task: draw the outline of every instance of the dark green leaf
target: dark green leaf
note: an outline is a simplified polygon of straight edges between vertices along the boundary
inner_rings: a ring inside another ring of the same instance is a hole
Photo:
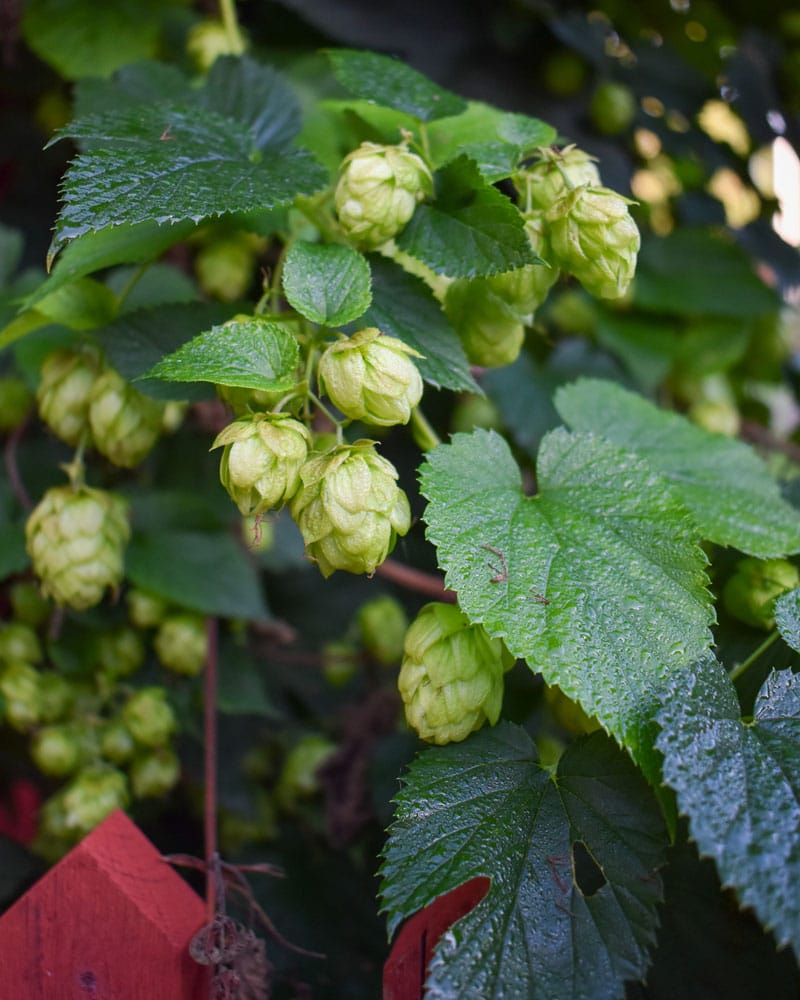
[[[512,270],[537,261],[526,234],[522,215],[508,198],[482,178],[477,165],[466,157],[460,157],[437,173],[437,190],[441,192],[434,204],[420,204],[396,242],[401,249],[421,260],[435,272],[453,277],[472,278]]]
[[[146,534],[135,532],[126,554],[126,574],[132,583],[186,608],[204,614],[248,620],[266,620],[268,616],[257,575],[243,551],[229,534],[185,531],[154,532]]]
[[[199,335],[163,359],[145,374],[149,378],[181,382],[208,381],[218,384],[280,392],[296,384],[296,372],[299,361],[299,351],[296,339],[287,329],[264,320],[254,319],[233,320]]]
[[[724,885],[734,886],[744,906],[752,907],[763,924],[774,931],[778,944],[790,943],[800,955],[800,676],[788,670],[770,673],[758,696],[752,723],[742,723],[734,686],[718,662],[710,655],[692,668],[677,672],[667,679],[661,692],[662,707],[657,719],[663,730],[656,743],[664,755],[664,780],[676,791],[680,810],[689,817],[690,832],[702,854],[714,858]]]
[[[422,74],[400,61],[371,52],[344,49],[328,50],[334,74],[339,82],[354,95],[404,112],[424,121],[428,121],[461,113],[467,106],[463,98],[438,86]]]
[[[96,114],[114,111],[124,107],[131,107],[168,101],[173,104],[184,106],[195,101],[198,93],[189,80],[177,67],[151,59],[147,59],[123,66],[109,80],[91,76],[80,80],[74,88],[73,117],[79,119]]]
[[[620,997],[624,980],[642,977],[655,936],[661,885],[657,872],[666,846],[666,834],[654,800],[630,759],[600,732],[571,745],[562,756],[555,778],[540,766],[534,746],[525,732],[506,723],[461,743],[425,752],[412,764],[397,802],[396,817],[384,855],[382,895],[391,933],[402,919],[451,889],[479,875],[491,878],[491,888],[482,901],[443,936],[436,948],[428,976],[426,997],[492,1000],[509,997],[554,1000]]]
[[[537,466],[539,494],[533,498],[523,495],[520,471],[504,439],[492,432],[454,435],[452,443],[432,449],[420,471],[422,492],[429,500],[425,515],[428,539],[437,546],[439,563],[463,610],[493,636],[501,636],[510,650],[594,715],[631,753],[653,779],[658,769],[652,750],[652,724],[658,680],[701,655],[712,639],[708,628],[714,618],[704,572],[705,557],[696,540],[688,513],[640,458],[591,435],[569,434],[562,428],[547,434],[540,448]]]
[[[679,328],[675,322],[660,322],[641,314],[629,316],[616,311],[608,310],[599,315],[595,335],[598,343],[620,359],[625,368],[643,389],[654,391],[668,375],[680,350]]]
[[[217,707],[220,712],[227,715],[255,715],[265,717],[275,717],[276,709],[270,702],[266,694],[264,669],[242,645],[234,642],[227,636],[223,636],[220,646],[219,657],[220,663],[218,685]]]
[[[639,454],[668,481],[673,492],[688,508],[703,537],[722,545],[729,545],[754,556],[765,558],[800,551],[800,514],[781,498],[778,487],[757,455],[744,443],[704,430],[677,414],[659,409],[639,396],[608,382],[584,379],[558,390],[555,403],[562,417],[573,429],[598,433],[619,446]]]
[[[30,562],[25,546],[24,525],[15,523],[1,523],[0,528],[0,580],[4,579],[10,575],[24,571],[28,566]]]
[[[11,280],[12,276],[17,269],[21,260],[24,246],[24,239],[21,231],[9,227],[0,223],[0,287],[4,285]]]
[[[795,650],[800,652],[800,587],[780,596],[775,603],[775,619],[777,627],[784,641]]]
[[[373,283],[373,303],[362,319],[363,325],[377,327],[383,332],[400,339],[423,355],[416,363],[424,379],[435,386],[457,390],[478,390],[469,369],[469,365],[457,334],[450,326],[439,304],[425,282],[383,258],[373,256],[370,260]]]
[[[371,278],[369,266],[364,256],[353,248],[332,244],[318,244],[299,241],[294,243],[286,256],[282,278],[285,295],[292,306],[305,317],[316,323],[334,327],[343,325],[363,315],[371,301]]]

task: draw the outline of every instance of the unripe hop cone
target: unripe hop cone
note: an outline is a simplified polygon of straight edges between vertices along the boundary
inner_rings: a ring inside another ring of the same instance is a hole
[[[139,464],[154,447],[162,431],[165,404],[142,394],[114,370],[108,369],[96,379],[91,389],[88,416],[94,442],[98,450],[116,465],[126,468],[132,468]]]
[[[462,740],[488,722],[493,726],[499,717],[503,694],[503,675],[515,662],[500,639],[491,639],[481,626],[474,624],[454,605],[432,602],[422,608],[406,635],[404,656],[398,680],[398,687],[405,706],[406,720],[422,739],[441,745]]]
[[[319,377],[324,390],[338,409],[348,417],[380,426],[389,426],[408,423],[413,409],[420,401],[423,391],[422,379],[411,357],[422,357],[419,353],[398,339],[384,334],[375,327],[361,330],[351,337],[334,343],[322,355],[319,365]]]
[[[560,151],[547,150],[542,158],[530,167],[523,175],[530,191],[531,202],[537,207],[545,211],[554,205],[572,189],[587,185],[597,187],[601,186],[601,178],[593,157],[573,145],[566,147]],[[524,188],[523,193],[528,194]]]
[[[259,514],[272,508],[279,508],[294,495],[300,484],[299,473],[307,457],[311,441],[310,433],[304,424],[285,414],[263,413],[252,413],[241,417],[223,429],[213,443],[212,448],[224,447],[220,464],[220,480],[243,515]]]
[[[40,383],[37,390],[37,401],[40,416],[56,435],[70,445],[77,445],[89,428],[89,407],[91,390],[101,370],[102,364],[98,352],[90,348],[82,350],[56,350],[47,355],[42,365]]]
[[[634,274],[640,242],[640,233],[628,210],[629,201],[608,188],[583,186],[570,191],[547,212],[550,242],[555,262],[577,278],[588,292],[599,298],[615,299],[624,295]]]
[[[339,568],[354,573],[373,573],[393,548],[397,535],[404,535],[410,527],[410,510],[406,495],[397,485],[397,472],[391,464],[376,453],[373,442],[362,440],[350,445],[343,445],[321,455],[312,455],[300,471],[302,486],[291,502],[291,512],[303,535],[307,555],[316,562],[326,578]]]
[[[353,241],[367,248],[379,247],[400,232],[411,218],[418,202],[434,191],[432,175],[422,159],[402,146],[386,146],[366,141],[343,160],[335,193],[336,210],[343,230]]]
[[[122,580],[124,571],[124,550],[130,535],[126,500],[112,493],[83,486],[79,488],[66,486],[51,488],[30,515],[26,525],[27,550],[43,590],[58,603],[82,611],[99,603],[106,588],[116,589]]]

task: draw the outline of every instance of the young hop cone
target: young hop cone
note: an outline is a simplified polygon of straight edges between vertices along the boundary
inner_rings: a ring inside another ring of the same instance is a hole
[[[418,203],[433,192],[432,175],[422,159],[401,144],[394,146],[365,142],[343,160],[335,193],[335,204],[340,224],[348,237],[365,248],[377,248],[398,234],[410,220]]]
[[[473,624],[454,604],[430,603],[423,607],[407,632],[398,684],[408,723],[422,739],[440,745],[463,740],[486,723],[494,725],[499,717],[503,694],[503,675],[515,662],[500,639],[491,639],[480,625]]]
[[[423,381],[412,359],[422,355],[398,339],[384,334],[375,327],[361,330],[351,337],[340,340],[328,347],[320,359],[318,372],[322,387],[336,407],[347,417],[380,426],[389,426],[408,423],[413,409],[420,401],[423,391]]]
[[[515,306],[504,299],[502,287],[498,288],[492,278],[478,278],[473,280],[460,279],[453,281],[448,288],[444,302],[444,309],[448,319],[458,334],[468,359],[472,364],[484,367],[500,367],[512,363],[520,353],[525,335],[525,322]]]
[[[53,351],[47,355],[41,367],[40,380],[36,396],[40,416],[55,434],[68,444],[75,446],[89,430],[89,407],[92,388],[102,368],[102,363],[99,353],[91,347],[79,350],[67,349]]]
[[[208,650],[207,632],[205,619],[200,615],[189,612],[168,614],[160,625],[154,639],[154,648],[159,660],[164,667],[176,673],[188,676],[198,676],[205,666]]]
[[[90,393],[88,417],[95,445],[100,452],[116,465],[125,468],[132,468],[139,464],[153,448],[162,433],[165,404],[142,394],[113,369],[108,369],[95,380]]]
[[[398,535],[404,535],[410,527],[410,509],[406,495],[397,485],[397,472],[389,462],[377,454],[373,441],[361,440],[351,445],[342,445],[324,454],[313,454],[300,471],[302,485],[291,502],[291,512],[302,533],[308,558],[317,563],[325,578],[338,569],[354,573],[372,574],[393,548]]]
[[[608,188],[583,186],[570,191],[547,212],[546,219],[549,228],[550,242],[555,262],[577,278],[589,293],[599,298],[616,299],[624,295],[634,274],[640,242],[640,233],[628,210],[629,200]]]
[[[26,525],[27,550],[43,590],[59,604],[83,611],[99,603],[106,588],[117,589],[124,575],[124,550],[130,535],[126,501],[118,495],[98,489],[66,486],[51,488],[30,515]]]
[[[312,437],[304,424],[285,414],[279,413],[250,413],[239,418],[224,428],[214,441],[212,448],[224,447],[220,464],[220,481],[244,516],[258,514],[273,508],[279,508],[294,495],[300,484],[300,470],[307,457]]]
[[[536,207],[543,210],[549,209],[573,189],[586,185],[597,187],[601,186],[601,178],[593,156],[572,145],[560,150],[546,150],[541,158],[524,173],[530,192],[531,200]]]

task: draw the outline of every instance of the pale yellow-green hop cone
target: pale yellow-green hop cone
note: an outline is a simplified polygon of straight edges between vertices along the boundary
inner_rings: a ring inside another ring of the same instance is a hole
[[[142,394],[113,369],[107,369],[95,382],[90,393],[89,420],[95,445],[100,452],[116,465],[126,468],[132,468],[139,464],[153,448],[162,433],[165,404]]]
[[[530,191],[531,200],[534,206],[546,211],[573,189],[586,185],[601,187],[601,178],[594,158],[584,151],[573,145],[560,150],[544,150],[542,158],[525,171],[525,179]]]
[[[111,766],[98,764],[89,767],[79,772],[71,782],[61,791],[61,802],[64,812],[64,824],[67,831],[81,834],[88,833],[117,808],[124,808],[129,802],[128,783],[124,774]]]
[[[167,615],[160,625],[154,640],[154,649],[162,665],[173,672],[189,676],[196,676],[201,673],[205,664],[208,650],[207,636],[205,619],[200,615],[187,612]]]
[[[491,639],[481,625],[474,625],[454,604],[430,603],[422,608],[406,634],[403,659],[398,680],[398,687],[405,706],[406,720],[422,739],[440,745],[463,740],[486,723],[494,725],[499,718],[503,694],[503,675],[515,662],[500,639]]]
[[[420,401],[423,391],[422,379],[412,358],[422,356],[399,339],[384,334],[376,328],[365,328],[347,339],[343,339],[330,346],[321,357],[318,370],[321,385],[335,406],[348,417],[380,426],[389,426],[408,423],[413,409]]]
[[[74,446],[89,435],[89,407],[92,388],[103,367],[100,356],[95,349],[88,347],[84,349],[56,350],[47,355],[41,367],[41,376],[36,396],[40,416],[55,434],[67,443]]]
[[[616,299],[624,295],[634,275],[640,242],[639,231],[628,210],[629,200],[606,188],[580,187],[570,192],[550,209],[546,216],[554,259],[562,267],[577,278],[589,293],[600,298]]]
[[[66,486],[51,488],[30,515],[26,525],[26,543],[34,571],[41,581],[43,591],[59,603],[81,611],[100,603],[106,589],[115,590],[122,581],[124,570],[124,550],[130,535],[127,502],[121,497],[109,492],[84,486],[77,488]]]
[[[244,415],[224,428],[213,442],[212,449],[223,447],[220,465],[220,480],[243,515],[252,515],[279,508],[294,495],[300,485],[300,470],[307,457],[311,444],[311,434],[304,424],[283,413],[253,413]]]
[[[399,233],[411,218],[418,203],[433,192],[432,175],[422,159],[402,145],[391,146],[365,142],[346,157],[342,163],[335,193],[335,205],[341,227],[352,241],[367,248],[378,248]]]
[[[301,470],[302,486],[291,502],[291,512],[302,533],[308,558],[317,563],[325,578],[338,569],[354,573],[372,574],[393,548],[398,535],[404,535],[410,527],[410,509],[406,495],[397,485],[397,472],[389,462],[377,454],[373,441],[361,440],[351,445],[342,445],[322,455],[312,455]]]
[[[513,307],[494,291],[487,279],[480,278],[471,280],[461,279],[452,282],[447,291],[444,302],[444,308],[448,319],[458,334],[468,359],[472,364],[484,367],[500,367],[512,363],[520,353],[525,338],[525,323]]]

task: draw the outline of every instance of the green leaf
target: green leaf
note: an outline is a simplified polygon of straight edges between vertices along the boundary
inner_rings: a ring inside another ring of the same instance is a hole
[[[93,141],[91,146],[70,164],[62,186],[63,202],[51,248],[52,257],[69,240],[116,225],[148,222],[171,223],[208,218],[232,212],[274,208],[291,203],[298,194],[311,194],[327,182],[327,173],[305,150],[275,150],[263,158],[255,147],[249,125],[200,107],[182,109],[158,104],[131,107],[85,118],[60,131],[59,136]]]
[[[219,533],[171,530],[144,534],[135,531],[126,554],[126,575],[133,584],[186,608],[200,613],[244,620],[265,620],[269,617],[262,595],[258,576],[242,549],[227,532]]]
[[[292,387],[297,381],[296,372],[299,361],[299,348],[293,335],[282,326],[259,319],[231,320],[201,334],[163,359],[146,373],[145,377],[178,382],[207,381],[224,385],[272,391],[281,391]]]
[[[477,165],[463,155],[437,173],[437,199],[434,204],[420,204],[408,224],[396,240],[400,248],[423,262],[436,272],[457,278],[484,276],[515,269],[538,260],[531,248],[524,226],[522,215],[508,198],[482,179]]]
[[[426,998],[479,997],[484,1000],[523,996],[531,1000],[565,1000],[622,996],[624,980],[642,977],[655,936],[661,885],[657,870],[663,860],[667,837],[656,805],[630,759],[600,732],[570,745],[560,760],[556,777],[542,767],[528,734],[509,724],[501,724],[462,743],[426,751],[412,764],[397,802],[396,817],[385,852],[382,893],[391,933],[404,918],[451,889],[479,875],[492,880],[485,898],[439,940],[429,970]]]
[[[406,272],[396,264],[373,255],[370,259],[373,284],[372,290],[373,298],[372,304],[362,319],[363,326],[375,326],[385,333],[400,339],[424,356],[415,361],[424,379],[432,385],[455,390],[480,391],[470,372],[469,364],[458,336],[449,324],[438,302],[424,281]]]
[[[267,718],[276,716],[276,709],[267,696],[263,666],[242,645],[231,640],[227,635],[222,635],[219,654],[220,665],[217,698],[217,710],[226,715],[255,715]]]
[[[701,655],[712,639],[708,628],[714,618],[704,572],[705,559],[685,509],[641,459],[589,434],[569,434],[561,427],[544,437],[537,462],[538,496],[524,496],[520,472],[505,441],[493,432],[454,435],[452,443],[432,449],[421,469],[421,491],[427,499],[427,537],[436,546],[448,587],[457,593],[461,608],[493,636],[501,636],[510,650],[579,703],[612,733],[655,780],[658,762],[652,752],[652,718],[657,706],[655,690],[659,679]]]
[[[24,524],[18,523],[1,523],[0,528],[0,581],[11,575],[24,571],[31,563],[26,551],[25,542]]]
[[[638,453],[669,482],[673,492],[687,507],[703,537],[722,545],[729,545],[761,559],[800,551],[800,514],[781,498],[778,487],[757,455],[744,443],[706,431],[677,414],[661,410],[637,395],[608,382],[584,379],[559,390],[556,395],[556,409],[573,429],[601,434],[618,446]]]
[[[438,86],[422,74],[400,61],[371,52],[343,49],[328,50],[335,78],[352,94],[409,114],[425,122],[452,115],[460,114],[467,106],[463,98]]]
[[[733,683],[715,659],[709,656],[692,668],[668,677],[661,693],[663,706],[657,717],[663,730],[656,743],[664,755],[664,780],[676,791],[680,810],[689,817],[690,832],[701,853],[715,859],[723,884],[735,887],[743,905],[751,907],[764,925],[773,930],[779,945],[790,943],[800,955],[800,676],[787,670],[771,673],[758,694],[752,723],[743,723]]]
[[[353,248],[332,244],[328,245],[299,241],[292,245],[285,259],[282,279],[285,296],[295,309],[312,322],[332,327],[341,326],[362,316],[371,303],[371,278],[369,266],[364,256]]]
[[[0,347],[7,346],[37,329],[52,324],[64,326],[74,331],[91,330],[111,322],[117,311],[117,297],[108,287],[93,279],[84,278],[69,284],[63,284],[54,291],[38,297],[36,307],[21,313],[0,332]]]
[[[800,652],[800,587],[781,595],[775,602],[775,617],[776,625],[784,641],[794,650]]]

